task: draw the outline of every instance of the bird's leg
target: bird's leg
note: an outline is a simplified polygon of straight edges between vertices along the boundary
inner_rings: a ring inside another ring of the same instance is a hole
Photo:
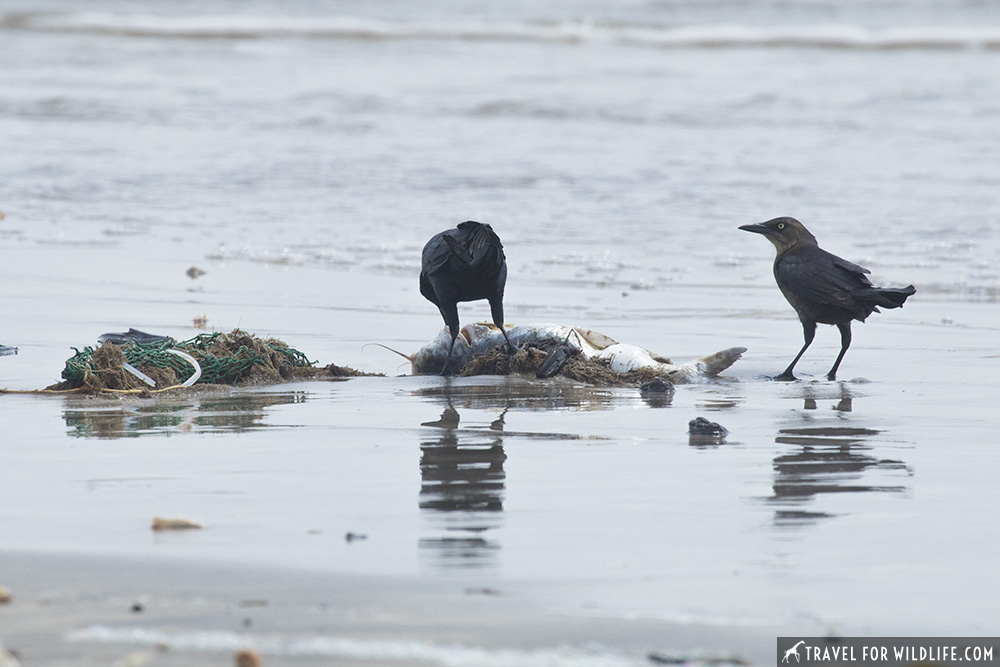
[[[504,325],[504,316],[502,298],[490,299],[491,312],[494,323],[502,333],[507,344],[507,351],[509,355],[514,353],[514,348],[510,341]]]
[[[782,373],[774,378],[775,380],[790,381],[798,379],[792,374],[793,368],[813,341],[816,329],[816,322],[802,322],[804,339],[804,345],[790,364]]]
[[[490,300],[491,311],[494,323],[500,330],[503,335],[506,342],[506,348],[508,368],[508,374],[512,366],[512,358],[515,352],[515,348],[511,343],[504,325],[504,318],[502,300],[499,298],[494,300]]]
[[[445,363],[441,373],[442,377],[455,374],[451,367],[451,359],[454,346],[460,330],[460,326],[457,309],[457,304],[452,303],[439,307],[450,333],[451,339]]]
[[[503,334],[506,341],[507,363],[508,370],[508,374],[512,371],[513,365],[513,356],[515,352],[515,349],[511,343],[507,334],[506,330],[501,326],[501,331]]]
[[[849,321],[846,323],[837,325],[841,335],[841,350],[833,366],[827,375],[827,379],[831,381],[836,380],[836,373],[843,358],[850,345],[852,339],[851,326],[851,322]]]
[[[457,337],[457,333],[452,333],[451,340],[445,362],[440,375],[445,376],[454,375],[454,372],[450,367],[453,348]]]

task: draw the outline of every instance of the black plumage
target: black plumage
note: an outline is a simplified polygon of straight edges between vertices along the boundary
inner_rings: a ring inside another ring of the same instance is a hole
[[[763,223],[740,226],[740,229],[764,235],[777,248],[773,269],[775,279],[782,293],[798,314],[803,328],[804,345],[788,367],[775,379],[794,380],[793,368],[814,339],[817,323],[836,325],[841,332],[841,350],[826,378],[833,380],[852,339],[851,324],[853,320],[863,321],[873,312],[880,312],[879,308],[900,308],[908,297],[916,292],[913,285],[902,288],[887,288],[875,287],[866,276],[870,271],[820,248],[814,236],[796,219],[789,217],[779,217]]]
[[[460,329],[457,303],[485,299],[489,302],[494,323],[502,332],[507,343],[508,355],[514,351],[504,327],[503,300],[507,269],[502,243],[490,225],[467,220],[455,228],[435,235],[426,244],[422,253],[422,268],[420,276],[420,293],[438,307],[451,335],[451,342],[442,374],[451,374],[450,364],[452,351]]]

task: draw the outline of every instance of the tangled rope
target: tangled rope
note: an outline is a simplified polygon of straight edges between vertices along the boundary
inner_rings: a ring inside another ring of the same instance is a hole
[[[201,371],[197,383],[233,385],[250,381],[275,382],[296,375],[295,369],[312,369],[314,364],[301,352],[276,339],[262,339],[239,330],[227,333],[200,334],[186,341],[159,340],[145,343],[133,342],[123,345],[105,343],[97,347],[74,348],[75,354],[67,360],[62,375],[64,382],[49,388],[45,392],[100,391],[122,393],[157,393],[183,387],[182,378],[189,378],[199,370],[181,357],[188,355],[195,360]],[[148,384],[151,380],[155,385],[155,390]]]

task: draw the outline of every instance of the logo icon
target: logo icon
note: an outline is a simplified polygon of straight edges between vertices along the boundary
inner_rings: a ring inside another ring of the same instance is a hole
[[[790,662],[789,658],[794,655],[796,662],[800,662],[800,656],[798,652],[798,647],[804,644],[804,641],[799,641],[793,646],[785,652],[783,657],[781,663]]]

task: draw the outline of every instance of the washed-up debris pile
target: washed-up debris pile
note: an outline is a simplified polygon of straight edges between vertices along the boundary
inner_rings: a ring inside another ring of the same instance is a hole
[[[186,341],[176,342],[170,338],[144,335],[128,336],[132,331],[104,341],[96,347],[73,348],[77,353],[68,359],[62,373],[63,381],[46,389],[55,391],[80,390],[84,391],[141,392],[194,384],[248,385],[271,384],[294,380],[368,375],[352,368],[333,365],[318,367],[301,352],[274,338],[263,339],[238,329],[228,333],[200,334]],[[184,357],[190,357],[197,363],[197,367]]]
[[[603,387],[635,387],[659,377],[662,372],[654,368],[641,368],[623,372],[612,370],[610,360],[597,358],[587,358],[581,354],[571,354],[557,373],[567,379]],[[463,376],[516,374],[536,376],[550,352],[534,347],[517,350],[508,363],[508,355],[502,347],[498,347],[493,350],[473,357],[463,367],[460,374]]]

